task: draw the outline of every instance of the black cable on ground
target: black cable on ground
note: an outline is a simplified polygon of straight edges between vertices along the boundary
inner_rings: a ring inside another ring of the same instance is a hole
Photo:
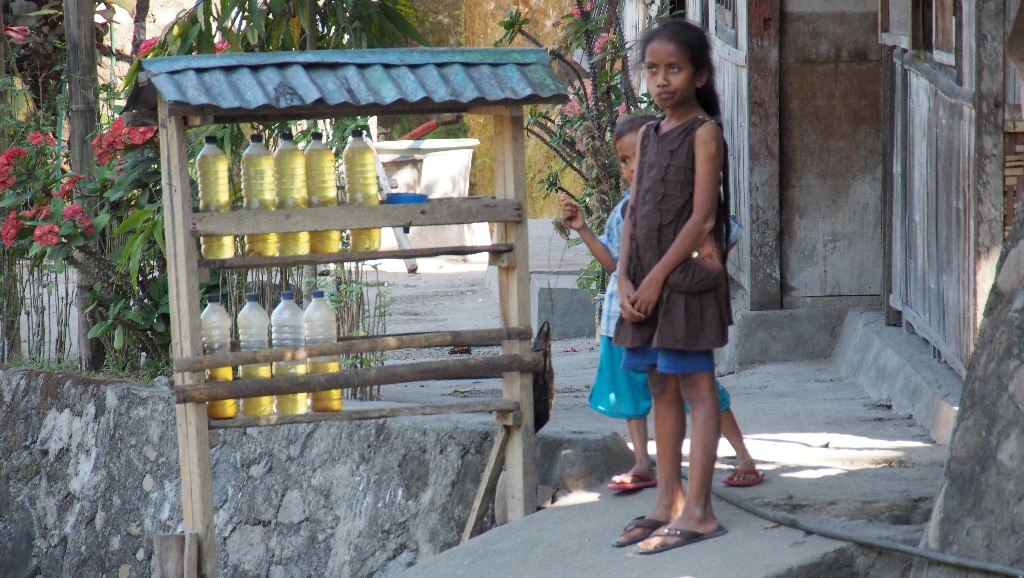
[[[905,545],[894,541],[881,539],[825,528],[804,522],[796,516],[759,507],[744,499],[731,495],[716,488],[712,488],[713,495],[760,518],[785,526],[829,538],[894,552],[964,569],[987,572],[1005,576],[1024,577],[1024,569],[986,561]]]

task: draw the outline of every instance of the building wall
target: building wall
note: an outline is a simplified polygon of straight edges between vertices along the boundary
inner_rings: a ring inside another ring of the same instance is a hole
[[[882,289],[881,78],[880,48],[877,43],[877,2],[864,0],[822,1],[814,0],[782,1],[780,64],[781,215],[782,291],[784,307],[793,308],[861,302],[882,304]]]

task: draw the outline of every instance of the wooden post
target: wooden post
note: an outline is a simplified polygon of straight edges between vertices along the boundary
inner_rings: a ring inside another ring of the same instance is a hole
[[[749,141],[750,241],[751,253],[749,291],[750,311],[782,309],[781,213],[779,84],[780,0],[748,0],[749,121]]]
[[[69,145],[72,171],[88,177],[94,173],[95,163],[90,140],[98,125],[98,91],[95,23],[95,0],[64,0],[68,87],[70,107],[69,116]],[[104,355],[99,341],[88,339],[88,333],[92,326],[92,319],[85,309],[85,304],[81,296],[90,290],[93,282],[83,271],[77,271],[78,278],[76,303],[79,319],[78,341],[82,355],[80,366],[85,370],[96,371],[102,367]],[[95,202],[87,197],[78,200],[88,215],[95,206]]]
[[[882,242],[883,260],[882,299],[887,326],[895,326],[901,323],[900,312],[891,305],[890,297],[893,292],[893,277],[894,193],[895,182],[893,166],[896,161],[896,157],[895,146],[896,131],[895,124],[896,72],[893,65],[894,47],[885,45],[882,49],[882,152]]]
[[[500,199],[517,199],[523,204],[524,218],[516,223],[498,223],[495,229],[495,242],[513,244],[514,251],[498,270],[499,302],[502,327],[528,326],[530,318],[528,222],[525,209],[527,204],[523,115],[521,107],[508,107],[494,114],[494,166],[496,197]],[[532,375],[527,372],[504,373],[503,380],[504,397],[519,402],[522,416],[522,424],[510,428],[505,460],[508,483],[508,520],[514,521],[536,510],[536,493],[537,479],[534,446],[534,420],[532,384]],[[531,346],[528,340],[510,340],[503,342],[502,349],[504,354],[516,354],[529,351]]]
[[[163,195],[172,341],[171,357],[194,357],[203,353],[199,326],[198,273],[196,244],[189,231],[191,219],[191,191],[187,169],[187,149],[183,118],[169,116],[166,103],[161,96],[158,103]],[[185,531],[198,534],[198,551],[202,577],[216,578],[218,573],[213,505],[209,435],[205,403],[184,403],[176,406],[184,521]],[[194,383],[200,379],[197,373],[179,372],[174,375],[175,382],[186,384]]]

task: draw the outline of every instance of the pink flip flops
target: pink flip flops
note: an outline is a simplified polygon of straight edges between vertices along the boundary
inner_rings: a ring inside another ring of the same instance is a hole
[[[608,484],[608,489],[614,491],[632,491],[657,486],[657,479],[648,473],[630,471],[614,477],[612,483]]]
[[[754,468],[734,468],[726,477],[721,480],[723,484],[734,487],[749,487],[759,485],[765,478],[765,474]]]

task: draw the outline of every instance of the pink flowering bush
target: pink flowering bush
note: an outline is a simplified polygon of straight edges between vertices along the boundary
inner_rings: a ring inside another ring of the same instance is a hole
[[[0,227],[0,240],[5,250],[17,257],[28,257],[38,265],[44,258],[60,268],[68,264],[70,248],[81,246],[107,222],[105,217],[94,220],[84,212],[81,206],[70,200],[72,189],[81,177],[77,175],[62,175],[61,150],[52,134],[32,130],[23,140],[0,155],[0,215],[7,213]]]
[[[97,164],[93,179],[66,172],[68,151],[51,134],[35,130],[18,138],[15,146],[0,154],[0,251],[15,260],[27,259],[31,267],[62,271],[70,265],[97,282],[89,292],[79,295],[99,317],[89,334],[115,350],[129,347],[146,353],[147,363],[159,367],[167,358],[169,307],[167,296],[160,189],[159,157],[155,127],[126,127],[120,116],[91,141]],[[107,248],[115,237],[118,248],[116,252]]]
[[[539,183],[545,195],[567,196],[580,205],[592,230],[602,230],[608,214],[621,198],[623,188],[613,148],[613,132],[620,115],[649,110],[652,105],[646,95],[639,95],[632,82],[632,72],[640,63],[630,62],[630,53],[624,43],[621,15],[613,9],[614,3],[576,0],[568,13],[549,25],[559,33],[558,42],[546,47],[528,30],[529,20],[517,9],[510,10],[500,25],[506,33],[494,45],[510,44],[519,36],[538,47],[546,48],[553,66],[567,84],[570,100],[559,107],[531,108],[526,124],[527,132],[553,151],[559,160]],[[586,289],[603,289],[605,280],[603,270],[594,261],[580,278],[579,285]],[[584,182],[583,191],[571,191],[563,186],[562,175],[566,170],[576,173]],[[569,232],[557,218],[554,226],[567,240]]]

